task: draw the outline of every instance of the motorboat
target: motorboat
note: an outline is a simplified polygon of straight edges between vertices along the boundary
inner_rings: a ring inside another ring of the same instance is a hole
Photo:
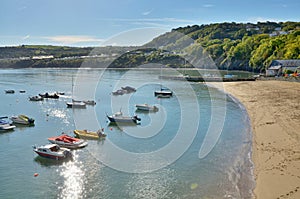
[[[44,98],[38,95],[39,96],[33,96],[29,97],[29,100],[32,101],[40,101],[44,100]]]
[[[87,105],[96,105],[96,102],[93,100],[84,100],[83,102]]]
[[[159,110],[158,107],[149,105],[150,104],[145,103],[143,104],[137,104],[135,105],[137,109],[137,110],[148,111],[158,111]]]
[[[25,93],[27,91],[23,90],[19,90],[19,93]]]
[[[59,160],[60,160],[72,157],[73,156],[70,150],[70,149],[65,148],[60,146],[56,144],[46,144],[48,145],[38,146],[33,146],[34,153],[35,151],[39,156],[52,159]]]
[[[98,139],[105,138],[106,136],[105,132],[104,134],[104,129],[99,129],[97,132],[89,131],[85,129],[86,130],[74,130],[74,134],[77,136],[82,139]]]
[[[173,92],[168,89],[162,88],[161,89],[154,92],[154,95],[157,96],[170,96],[170,98],[173,94]]]
[[[38,95],[44,98],[49,98],[58,99],[59,97],[60,96],[56,93],[50,94],[47,92],[44,94],[40,94]]]
[[[128,86],[124,86],[126,87],[121,87],[121,89],[126,91],[126,93],[129,93],[136,92],[136,89],[132,87]]]
[[[122,95],[126,93],[127,93],[127,91],[122,89],[118,89],[120,90],[117,90],[111,93],[114,95]]]
[[[19,115],[17,116],[12,116],[10,119],[14,122],[12,123],[20,124],[29,125],[33,125],[35,120],[32,118],[27,117],[29,116],[23,115]]]
[[[49,136],[48,141],[52,143],[52,144],[56,144],[62,147],[63,147],[71,149],[82,148],[86,146],[87,146],[88,143],[85,141],[81,139],[72,137],[66,134],[61,134],[63,135],[50,137]]]
[[[10,89],[11,90],[5,90],[6,95],[7,94],[11,94],[15,93],[15,91]]]
[[[3,119],[8,117],[1,117],[0,120],[0,130],[2,131],[13,130],[16,126],[11,124],[9,121]]]
[[[85,103],[81,101],[72,100],[72,102],[66,102],[67,108],[86,108],[86,103]]]
[[[140,122],[141,120],[137,115],[131,116],[123,116],[123,113],[120,111],[110,116],[107,115],[107,119],[108,118],[110,122],[115,123],[132,123],[137,124],[139,120]]]

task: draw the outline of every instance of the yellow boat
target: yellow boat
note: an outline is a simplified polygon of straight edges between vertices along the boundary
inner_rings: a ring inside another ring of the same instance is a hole
[[[103,129],[100,129],[96,132],[85,130],[74,130],[74,134],[80,138],[85,139],[96,139],[105,138],[106,136],[106,134],[104,134]]]

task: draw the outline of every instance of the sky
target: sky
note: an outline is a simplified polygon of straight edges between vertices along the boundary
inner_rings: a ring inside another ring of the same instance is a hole
[[[26,44],[41,45],[87,46],[126,45],[141,45],[152,40],[155,37],[174,28],[190,25],[197,25],[214,23],[229,22],[256,23],[266,21],[284,22],[287,21],[300,21],[300,0],[254,0],[250,1],[240,0],[0,0],[0,46],[10,46]]]

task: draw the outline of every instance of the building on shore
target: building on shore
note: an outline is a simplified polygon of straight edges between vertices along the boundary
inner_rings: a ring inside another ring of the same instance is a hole
[[[283,74],[287,72],[286,71],[296,72],[298,67],[298,73],[299,71],[300,63],[300,59],[294,59],[290,60],[273,60],[270,65],[268,69],[266,71],[266,76],[278,76]]]

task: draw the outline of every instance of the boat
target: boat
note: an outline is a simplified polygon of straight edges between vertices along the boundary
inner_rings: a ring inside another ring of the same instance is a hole
[[[96,105],[96,102],[93,100],[84,100],[83,102],[87,105]]]
[[[40,101],[44,100],[44,98],[38,95],[39,96],[33,96],[29,97],[29,100],[32,101]]]
[[[60,96],[56,93],[50,94],[47,92],[44,94],[40,94],[38,95],[44,98],[49,98],[58,99],[59,97]]]
[[[157,96],[170,96],[170,98],[173,94],[173,92],[168,89],[162,88],[161,89],[154,92],[154,95]]]
[[[46,144],[48,145],[38,146],[33,146],[34,153],[35,151],[39,156],[52,159],[59,160],[60,160],[72,157],[72,153],[71,153],[70,149],[65,148],[58,146],[60,145],[54,144]]]
[[[170,90],[166,88],[163,88],[161,82],[160,85],[160,90],[158,90],[154,91],[154,96],[167,96],[171,97],[173,94],[174,93]],[[162,76],[162,66],[160,72],[161,73],[160,76]]]
[[[50,142],[53,144],[56,144],[62,147],[68,148],[71,149],[83,148],[83,147],[87,146],[88,143],[85,141],[81,139],[72,137],[66,134],[63,134],[59,136],[49,137],[48,140]]]
[[[74,134],[80,138],[85,139],[98,139],[105,138],[106,136],[105,132],[104,134],[104,129],[100,129],[96,132],[85,130],[74,130]]]
[[[127,93],[127,91],[122,89],[118,89],[120,90],[113,91],[112,94],[115,95],[122,95],[126,93]]]
[[[20,93],[25,93],[27,91],[23,90],[19,90]]]
[[[144,103],[146,104],[137,104],[135,105],[137,109],[137,110],[150,111],[158,111],[159,110],[158,107],[149,105],[150,104]]]
[[[7,94],[12,94],[16,92],[13,90],[5,90],[6,95]]]
[[[124,86],[126,87],[121,87],[121,89],[126,91],[126,93],[129,93],[136,92],[136,89],[132,87],[128,86]]]
[[[10,119],[14,122],[12,123],[20,124],[29,125],[33,125],[35,120],[32,118],[27,117],[29,116],[23,115],[19,115],[17,116],[12,116]]]
[[[16,126],[11,124],[11,123],[3,119],[5,118],[9,118],[7,117],[1,117],[0,120],[0,130],[2,131],[13,130]]]
[[[72,101],[70,102],[66,102],[67,108],[86,108],[86,103],[82,102],[84,101],[74,100],[73,97],[74,84],[73,81],[73,75],[72,77]]]
[[[82,102],[83,101],[78,101],[72,100],[72,102],[66,102],[67,108],[86,108],[86,103]]]
[[[107,115],[107,119],[108,118],[110,122],[115,123],[132,123],[137,124],[139,120],[140,122],[141,120],[137,115],[131,116],[123,116],[123,113],[120,111],[110,116]]]

